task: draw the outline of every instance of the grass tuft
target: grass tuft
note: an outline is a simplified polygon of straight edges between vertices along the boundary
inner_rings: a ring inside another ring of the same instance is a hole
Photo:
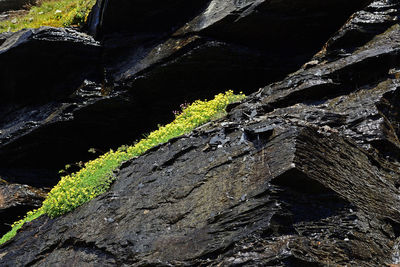
[[[26,28],[38,28],[42,26],[64,27],[77,26],[82,26],[85,22],[88,15],[96,0],[47,0],[42,2],[37,6],[32,7],[27,14],[15,17],[11,19],[0,22],[0,32],[14,32]]]
[[[145,138],[131,146],[123,146],[116,151],[111,150],[98,158],[85,164],[81,170],[73,174],[62,177],[60,181],[49,193],[41,208],[27,213],[25,218],[13,224],[13,229],[0,239],[0,245],[14,237],[19,229],[27,222],[29,222],[45,214],[52,218],[59,216],[73,210],[86,202],[107,191],[110,187],[115,178],[113,171],[120,166],[122,162],[141,155],[149,149],[153,147],[166,142],[172,138],[177,137],[190,132],[200,125],[224,115],[226,107],[230,103],[242,100],[245,96],[241,93],[238,95],[233,94],[233,90],[216,95],[214,99],[209,101],[196,101],[192,104],[182,106],[182,112],[175,113],[175,120],[171,123],[165,126],[160,126],[159,129],[151,133]]]

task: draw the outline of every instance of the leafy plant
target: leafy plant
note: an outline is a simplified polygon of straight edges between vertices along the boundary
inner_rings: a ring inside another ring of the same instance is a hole
[[[113,171],[120,166],[122,162],[141,155],[151,148],[162,143],[166,142],[172,138],[177,137],[190,132],[197,127],[209,121],[225,114],[225,110],[228,104],[234,102],[242,100],[245,96],[242,94],[236,95],[231,91],[216,95],[214,99],[209,101],[196,101],[190,105],[181,105],[182,111],[176,114],[173,122],[164,126],[159,126],[159,129],[151,133],[145,138],[131,146],[122,146],[116,151],[111,150],[98,158],[94,160],[84,164],[84,168],[73,174],[62,177],[59,183],[52,189],[43,203],[42,207],[36,210],[29,212],[25,218],[13,224],[13,229],[0,239],[0,244],[2,244],[15,236],[18,230],[27,222],[29,222],[45,214],[53,218],[61,215],[73,210],[84,203],[107,191],[110,187],[115,178]]]

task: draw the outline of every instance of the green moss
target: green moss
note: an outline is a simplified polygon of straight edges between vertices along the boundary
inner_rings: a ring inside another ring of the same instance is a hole
[[[39,210],[35,210],[28,212],[24,219],[20,220],[21,221],[15,222],[12,226],[12,230],[11,230],[3,236],[0,240],[0,244],[2,244],[8,241],[14,237],[17,233],[17,232],[25,223],[30,222],[36,219],[44,214],[44,213],[43,209],[37,209]]]
[[[31,8],[28,14],[8,20],[0,22],[0,32],[12,31],[17,31],[26,28],[37,28],[43,26],[63,27],[74,26],[81,26],[85,22],[88,15],[96,0],[54,0],[43,2],[39,5]]]
[[[197,127],[211,120],[219,117],[225,114],[225,110],[228,104],[234,102],[242,100],[245,96],[241,94],[235,96],[231,90],[225,93],[216,95],[214,99],[210,101],[196,101],[192,104],[183,108],[182,112],[175,115],[175,120],[171,123],[165,126],[160,126],[159,129],[151,133],[145,138],[131,146],[123,146],[116,151],[110,151],[96,159],[85,164],[85,167],[76,173],[62,177],[60,181],[49,193],[41,208],[28,213],[24,219],[14,223],[12,230],[0,239],[0,245],[14,237],[23,224],[31,221],[45,214],[53,218],[61,215],[73,210],[84,203],[107,191],[110,187],[115,178],[113,172],[121,163],[125,161],[141,155],[149,149],[155,146],[166,142],[172,138],[177,137],[190,132]]]

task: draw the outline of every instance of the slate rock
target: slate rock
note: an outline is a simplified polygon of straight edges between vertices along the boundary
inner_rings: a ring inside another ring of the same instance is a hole
[[[35,137],[36,130],[60,119],[67,120],[71,117],[70,113],[74,110],[74,106],[68,98],[85,86],[88,81],[102,81],[102,71],[100,65],[100,45],[91,37],[72,29],[62,29],[47,27],[36,29],[28,29],[14,33],[0,34],[0,156],[1,160],[0,169],[12,170],[15,165],[22,166],[26,175],[42,175],[46,180],[46,168],[34,163],[40,161],[42,165],[47,164],[51,165],[52,160],[56,159],[55,154],[63,155],[63,148],[57,145],[63,143],[62,130],[50,137],[46,134]],[[29,179],[16,179],[8,178],[7,170],[1,173],[6,180],[27,184]],[[38,158],[38,152],[42,155],[46,155],[46,151],[49,147],[53,147],[48,157]],[[43,169],[44,171],[35,172],[30,166],[35,166],[38,170]],[[36,186],[45,185],[38,182]]]
[[[97,42],[91,37],[72,29],[43,28],[36,30],[24,30],[17,33],[0,35],[0,69],[4,69],[0,74],[0,173],[7,181],[39,186],[53,186],[59,179],[59,172],[67,164],[74,166],[76,171],[79,164],[95,157],[87,151],[92,147],[100,152],[134,142],[144,133],[155,129],[155,125],[167,123],[174,118],[171,111],[179,109],[180,104],[197,99],[209,99],[217,93],[231,89],[248,93],[253,91],[273,80],[281,79],[288,73],[295,70],[316,52],[320,47],[347,19],[350,14],[369,1],[340,2],[340,12],[336,12],[338,7],[337,1],[319,3],[280,1],[270,3],[266,1],[196,1],[190,4],[182,0],[154,1],[99,1],[94,6],[88,27],[101,42]]]
[[[89,28],[97,27],[105,48],[103,56],[108,80],[132,91],[147,101],[155,95],[172,100],[178,97],[189,101],[228,89],[237,88],[247,93],[252,92],[273,81],[277,81],[296,69],[318,51],[323,44],[346,20],[350,14],[370,1],[328,1],[320,2],[298,1],[222,1],[218,0],[208,1],[196,1],[189,7],[185,1],[176,0],[166,1],[121,1],[115,2],[98,0]]]
[[[0,68],[2,69],[0,79],[1,83],[0,100],[2,104],[14,104],[14,105],[48,101],[65,97],[72,93],[74,89],[80,86],[85,79],[95,79],[99,74],[96,68],[98,64],[100,48],[99,43],[95,41],[89,36],[70,29],[63,29],[47,27],[36,29],[30,29],[24,30],[11,34],[6,34],[6,39],[2,41],[0,48]],[[36,67],[40,63],[40,68]],[[47,73],[52,74],[46,76]]]
[[[0,247],[0,265],[52,266],[71,263],[81,266],[321,266],[330,265],[371,266],[399,265],[400,220],[399,187],[400,168],[399,147],[399,90],[400,86],[399,33],[398,17],[386,14],[398,14],[398,1],[382,1],[378,0],[353,15],[347,22],[310,61],[281,81],[268,85],[253,93],[240,103],[229,106],[227,116],[198,128],[191,133],[172,140],[149,151],[142,156],[125,162],[115,173],[117,178],[109,191],[65,215],[52,220],[45,216],[23,227],[14,239]],[[368,23],[355,23],[358,17],[367,14],[371,17]],[[344,34],[353,24],[359,34]],[[352,47],[346,38],[358,38]],[[395,9],[389,12],[385,4]],[[373,24],[374,32],[368,31]]]
[[[14,184],[7,183],[6,181],[0,179],[0,234],[3,235],[11,229],[10,225],[27,214],[28,211],[39,208],[47,193],[45,190],[34,188],[26,185]]]

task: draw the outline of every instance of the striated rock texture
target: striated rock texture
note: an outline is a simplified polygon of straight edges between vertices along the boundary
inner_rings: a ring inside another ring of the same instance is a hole
[[[177,110],[180,104],[198,99],[210,98],[218,92],[235,89],[250,93],[271,82],[279,80],[297,69],[317,52],[331,35],[344,24],[350,15],[370,2],[365,0],[318,1],[284,0],[275,1],[257,0],[244,1],[208,0],[187,1],[183,0],[127,0],[115,1],[99,0],[93,10],[88,28],[91,32],[96,33],[97,41],[90,36],[71,29],[42,28],[37,30],[27,30],[12,34],[0,34],[0,175],[8,181],[38,186],[53,186],[59,179],[58,171],[68,164],[75,166],[96,156],[87,152],[91,147],[103,152],[133,142],[160,124],[173,120],[172,110]]]
[[[332,36],[320,52],[296,72],[282,80],[260,89],[241,103],[232,104],[226,117],[202,126],[190,134],[156,147],[143,156],[124,163],[115,174],[117,178],[110,191],[70,213],[57,219],[42,217],[23,228],[16,238],[0,248],[0,266],[59,266],[67,264],[78,266],[343,266],[387,266],[400,264],[400,141],[400,50],[399,1],[375,1],[368,6],[352,15],[343,27]]]
[[[11,184],[1,179],[0,180],[0,234],[3,235],[11,229],[10,225],[15,222],[17,218],[22,218],[27,212],[40,207],[42,202],[46,196],[47,192],[43,190],[24,185],[16,184]]]
[[[59,29],[44,27],[40,29],[29,29],[14,33],[0,34],[0,176],[9,181],[40,186],[54,184],[54,174],[64,166],[73,146],[79,149],[79,143],[86,141],[81,129],[75,126],[68,128],[68,122],[76,117],[74,112],[89,103],[96,95],[100,95],[100,89],[94,90],[90,85],[90,81],[100,80],[102,76],[100,65],[100,45],[91,37],[71,29]]]
[[[149,1],[133,0],[115,1],[99,0],[98,4],[104,7],[97,12],[93,12],[90,29],[97,26],[99,36],[104,40],[104,60],[107,78],[121,86],[131,88],[137,97],[144,98],[146,103],[156,94],[171,100],[180,95],[190,99],[208,97],[212,93],[233,88],[239,88],[247,93],[252,92],[269,83],[284,78],[287,74],[296,70],[307,60],[319,50],[324,43],[348,18],[356,10],[366,5],[369,1],[362,0],[352,1],[299,1],[282,0],[278,1],[256,0],[243,1],[209,0],[199,0],[190,5],[185,0],[157,0]]]

